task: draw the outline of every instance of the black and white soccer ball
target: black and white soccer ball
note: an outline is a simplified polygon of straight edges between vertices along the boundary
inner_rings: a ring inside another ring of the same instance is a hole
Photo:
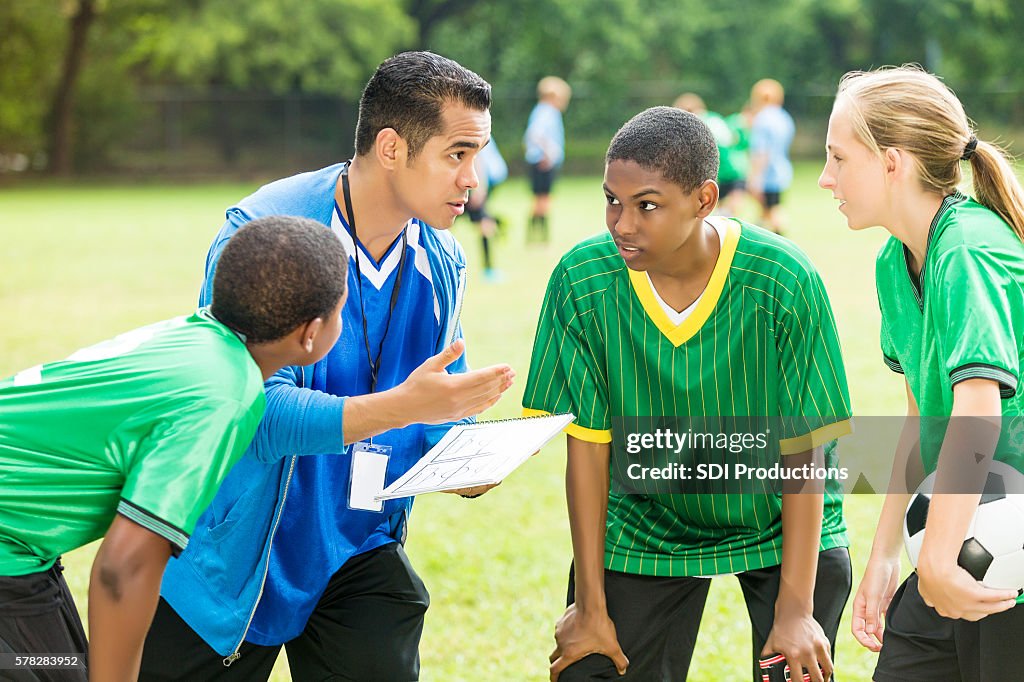
[[[978,507],[972,519],[958,557],[958,564],[983,585],[990,588],[1024,590],[1024,476],[1013,467],[1002,462],[994,461],[991,465],[985,487]],[[924,536],[924,531],[936,473],[931,473],[921,484],[911,499],[906,512],[903,526],[905,546],[912,565],[916,568]]]

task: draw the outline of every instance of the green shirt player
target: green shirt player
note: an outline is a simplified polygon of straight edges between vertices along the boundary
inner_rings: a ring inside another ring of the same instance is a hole
[[[743,114],[739,113],[726,117],[709,110],[701,97],[695,93],[687,92],[677,97],[673,106],[696,115],[707,125],[717,143],[719,154],[719,168],[716,179],[720,196],[719,207],[727,215],[734,216],[738,215],[738,200],[743,192],[749,163],[747,133]]]
[[[0,382],[0,652],[11,654],[78,654],[85,663],[85,634],[61,572],[59,555],[106,535],[95,557],[89,591],[90,648],[89,667],[92,679],[135,679],[143,641],[157,602],[161,577],[169,555],[183,550],[199,514],[210,501],[223,477],[247,447],[264,412],[263,381],[285,365],[308,365],[322,357],[338,338],[346,289],[347,256],[338,238],[322,225],[300,218],[272,217],[250,223],[229,242],[216,270],[213,305],[189,316],[147,326],[77,352],[65,360],[36,366]]]
[[[826,164],[818,184],[833,194],[852,231],[881,225],[892,235],[877,257],[876,279],[882,322],[881,343],[885,364],[905,377],[908,419],[898,447],[891,491],[884,503],[865,572],[853,603],[852,631],[863,647],[880,652],[873,679],[880,682],[965,679],[983,682],[1020,678],[1020,654],[1024,641],[1024,607],[1015,606],[1016,591],[985,588],[956,562],[980,498],[986,459],[994,457],[1021,470],[1024,429],[1024,395],[1018,387],[1024,355],[1024,191],[1000,148],[978,139],[959,99],[938,78],[915,67],[848,73],[841,81],[829,123]],[[931,500],[915,573],[899,584],[903,521],[909,498],[910,464],[936,474],[936,493]],[[976,200],[959,193],[962,160],[970,163]]]
[[[567,493],[574,555],[567,610],[557,626],[551,677],[569,680],[615,677],[615,668],[636,680],[678,680],[686,677],[711,575],[733,573],[739,576],[753,627],[753,672],[760,679],[756,658],[767,651],[784,653],[793,668],[806,667],[817,681],[832,668],[830,652],[850,585],[848,545],[838,492],[746,495],[647,495],[610,492],[610,467],[619,470],[629,451],[613,446],[616,418],[636,416],[719,417],[726,416],[798,417],[772,446],[791,463],[834,460],[834,439],[849,431],[848,394],[835,326],[821,279],[804,254],[787,241],[753,225],[709,217],[716,205],[718,153],[710,130],[695,115],[673,108],[655,107],[633,117],[614,137],[607,153],[605,179],[607,234],[586,240],[564,256],[552,275],[541,314],[524,402],[527,412],[572,412],[579,417],[568,429]]]

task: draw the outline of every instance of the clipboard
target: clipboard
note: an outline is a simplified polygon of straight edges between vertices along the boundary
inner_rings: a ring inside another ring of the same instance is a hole
[[[556,436],[576,418],[571,412],[549,415],[480,422],[456,425],[407,472],[374,497],[378,500],[400,498],[432,492],[437,492],[499,483]]]

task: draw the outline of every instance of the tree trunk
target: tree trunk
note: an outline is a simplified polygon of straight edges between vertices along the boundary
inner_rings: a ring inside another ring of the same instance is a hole
[[[410,4],[408,12],[417,23],[416,49],[421,50],[429,49],[432,30],[439,23],[448,17],[465,11],[475,4],[476,0],[416,0]]]
[[[52,102],[49,119],[49,167],[52,174],[62,176],[70,176],[73,170],[73,138],[72,134],[74,99],[75,88],[84,58],[87,35],[90,27],[96,16],[96,0],[79,0],[76,11],[71,19],[67,47],[60,79]]]

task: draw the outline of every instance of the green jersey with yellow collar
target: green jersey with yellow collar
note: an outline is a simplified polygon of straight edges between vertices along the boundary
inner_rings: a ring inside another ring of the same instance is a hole
[[[640,416],[792,418],[793,431],[778,434],[772,445],[781,456],[825,445],[827,464],[836,465],[835,439],[849,431],[849,397],[835,324],[822,281],[805,255],[790,242],[750,224],[714,218],[724,235],[720,255],[703,295],[686,318],[676,325],[659,303],[647,274],[628,270],[609,234],[585,240],[564,256],[552,274],[542,309],[524,399],[527,412],[571,412],[578,416],[566,433],[587,442],[612,442],[615,418]],[[662,576],[691,576],[738,572],[781,564],[781,495],[701,494],[655,495],[619,494],[613,490],[609,496],[605,566],[613,571]],[[820,549],[848,545],[838,481],[828,481]],[[621,448],[612,448],[612,458],[631,456]]]

